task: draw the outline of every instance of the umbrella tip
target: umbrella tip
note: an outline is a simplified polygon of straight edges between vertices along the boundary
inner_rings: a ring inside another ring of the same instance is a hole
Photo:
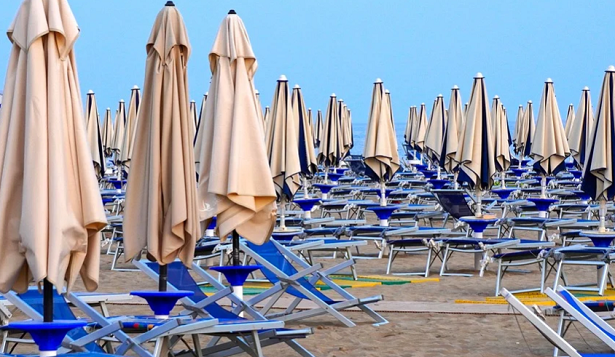
[[[496,96],[495,94],[494,99],[499,99],[500,98],[497,94]]]
[[[532,100],[528,100],[527,104],[528,102],[528,104],[532,104]]]
[[[382,80],[379,78],[377,78],[374,83],[377,84],[378,83],[382,83]]]
[[[204,96],[208,96],[208,92],[207,91],[204,95]]]
[[[279,81],[288,81],[286,76],[285,75],[281,75],[278,80]]]
[[[93,90],[90,90],[86,93],[89,94],[87,95],[94,94],[94,91]]]
[[[547,78],[545,82],[546,83],[553,83],[553,80],[551,78]]]
[[[112,110],[108,107],[105,109],[108,111]]]
[[[255,94],[258,95],[260,94],[259,90],[255,89]]]
[[[456,85],[455,85],[451,88],[454,90],[458,90],[460,88]]]
[[[480,79],[480,78],[484,78],[483,74],[480,72],[478,72],[475,77],[475,78]]]
[[[607,68],[606,72],[615,72],[615,66],[611,65]]]
[[[438,94],[437,98],[443,98],[443,95],[442,94]]]
[[[166,6],[175,6],[174,2],[172,1],[167,1],[165,5]]]
[[[194,100],[189,101],[192,103],[196,103],[196,101]]]
[[[134,85],[132,89],[133,90],[138,90],[139,88],[139,86],[138,85]]]
[[[228,14],[231,15],[231,14],[236,15],[237,14],[235,10],[234,9],[230,9],[232,10],[229,10]]]
[[[120,99],[120,103],[125,103],[124,99]]]
[[[337,94],[333,93],[332,92],[331,97],[336,97],[336,95]]]
[[[385,94],[390,94],[390,92],[387,88],[385,91]]]
[[[587,86],[586,85],[583,89],[583,91],[589,91],[589,87]]]
[[[301,88],[299,84],[295,84],[294,89],[300,89]]]

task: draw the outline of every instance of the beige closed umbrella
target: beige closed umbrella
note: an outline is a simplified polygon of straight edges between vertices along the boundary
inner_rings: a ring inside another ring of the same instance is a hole
[[[521,125],[517,134],[517,153],[519,157],[519,165],[521,166],[524,157],[530,156],[532,148],[534,135],[536,130],[536,125],[534,119],[533,104],[531,100],[527,102],[526,107],[523,112],[523,116]]]
[[[460,134],[460,140],[455,160],[459,163],[459,174],[457,180],[461,183],[466,183],[476,191],[477,200],[476,217],[482,217],[481,199],[482,191],[491,189],[493,182],[493,176],[496,172],[492,123],[490,116],[489,101],[483,75],[479,73],[475,76],[464,125]]]
[[[182,16],[175,6],[170,2],[158,13],[146,46],[147,54],[143,97],[136,123],[130,174],[128,178],[123,229],[126,257],[130,259],[138,255],[144,247],[161,266],[169,264],[179,258],[187,267],[192,263],[196,242],[200,237],[193,145],[193,132],[194,118],[190,116],[187,73],[187,65],[192,50]]]
[[[348,111],[347,106],[343,100],[344,99],[340,99],[337,106],[338,110],[339,126],[340,130],[339,133],[341,141],[341,161],[348,155],[351,147],[351,141],[349,129],[348,124]]]
[[[315,127],[315,131],[316,149],[319,147],[322,139],[323,127],[323,120],[322,111],[318,109]]]
[[[125,102],[122,98],[119,102],[114,121],[114,135],[112,148],[114,153],[114,162],[118,170],[118,176],[121,175],[121,162],[120,153],[122,149],[126,128],[126,117]]]
[[[493,99],[491,109],[491,115],[494,138],[494,152],[496,171],[501,174],[501,181],[502,188],[505,188],[505,178],[506,172],[510,166],[511,161],[510,152],[510,135],[505,110],[500,99],[497,95]]]
[[[404,146],[408,147],[410,144],[412,134],[413,120],[414,119],[412,115],[412,107],[410,107],[408,113],[408,115],[404,132]]]
[[[366,175],[380,183],[381,194],[380,195],[380,206],[386,206],[385,183],[391,180],[400,167],[400,162],[395,131],[391,115],[390,96],[385,95],[383,82],[378,78],[374,84],[373,89],[363,156],[366,167]]]
[[[208,93],[206,93],[203,97],[200,109],[194,142],[194,152],[196,163],[195,167],[197,174],[200,170],[199,163],[197,159],[203,155],[202,150],[204,149],[204,145],[203,139],[204,141],[205,134],[201,128],[202,119],[204,118],[206,109]]]
[[[575,113],[573,104],[569,104],[567,112],[565,127],[565,134],[567,139],[571,138],[570,137],[570,131],[575,117]]]
[[[425,137],[427,126],[427,116],[426,112],[425,103],[421,103],[419,113],[415,122],[415,126],[412,132],[413,137],[412,138],[412,147],[421,154],[424,150]]]
[[[425,135],[424,151],[428,159],[433,164],[437,165],[438,175],[438,179],[440,179],[440,168],[439,163],[447,121],[446,111],[442,95],[440,93],[436,98],[431,115],[431,119],[429,122]]]
[[[443,169],[449,173],[454,173],[456,179],[457,173],[456,167],[458,163],[455,160],[457,150],[459,141],[459,131],[461,130],[462,118],[462,103],[459,88],[456,84],[451,91],[451,98],[449,104],[445,135],[442,147],[442,152],[440,156],[440,164]]]
[[[257,113],[260,117],[263,123],[263,127],[264,129],[266,128],[265,123],[264,113],[263,112],[260,98],[260,94],[258,90],[255,90],[256,102],[256,107]]]
[[[325,117],[321,140],[319,148],[319,153],[317,158],[319,163],[325,167],[325,183],[327,179],[328,168],[337,167],[342,159],[342,145],[338,113],[338,103],[334,92],[330,97],[327,107]]]
[[[100,129],[99,114],[95,95],[93,91],[89,91],[87,95],[86,104],[86,121],[88,142],[96,174],[98,178],[104,176],[105,168],[105,162]]]
[[[589,88],[585,87],[583,90],[577,112],[570,127],[570,133],[568,139],[569,146],[571,154],[579,167],[584,167],[588,151],[588,146],[589,140],[594,123],[594,115],[592,107],[591,97]]]
[[[540,173],[542,177],[542,191],[541,196],[546,198],[546,176],[556,174],[560,171],[565,168],[564,160],[570,155],[570,151],[566,137],[554,90],[553,81],[549,78],[545,83],[543,91],[536,125],[536,129],[532,143],[531,157],[535,160],[534,165],[534,170]]]
[[[107,108],[105,113],[105,117],[103,121],[102,134],[102,141],[105,157],[109,157],[112,155],[113,137],[114,136],[112,119],[111,116],[111,109]]]
[[[270,114],[270,110],[269,106],[266,106],[263,115],[263,121],[264,125],[263,130],[267,130],[266,129]]]
[[[189,116],[192,121],[193,141],[196,136],[196,130],[198,126],[198,118],[196,102],[197,101],[191,100],[189,106]]]
[[[301,89],[299,85],[295,85],[293,89],[291,101],[294,122],[297,126],[298,135],[297,139],[298,147],[298,152],[301,176],[303,177],[303,189],[305,198],[309,198],[308,185],[309,185],[308,178],[311,178],[318,171],[317,162],[314,146],[314,140],[312,135],[311,116],[311,110],[306,111],[305,103]]]
[[[409,153],[414,152],[414,157],[416,160],[416,156],[413,139],[415,136],[415,130],[417,129],[418,125],[418,115],[417,108],[416,106],[412,106],[411,105],[409,114],[411,125],[408,137],[406,140],[408,144],[408,150],[407,154],[408,158],[410,158]]]
[[[244,23],[232,10],[222,22],[209,56],[210,67],[212,76],[205,115],[200,124],[204,134],[203,150],[196,159],[200,163],[198,189],[199,196],[203,203],[201,220],[206,224],[217,214],[217,228],[223,241],[233,230],[246,239],[261,245],[268,240],[275,224],[276,214],[276,193],[268,163],[262,122],[256,110],[256,97],[254,91],[253,78],[257,68],[257,61],[251,46]],[[236,256],[233,263],[239,264]]]
[[[512,137],[513,146],[515,152],[518,152],[517,148],[519,143],[518,142],[518,138],[519,132],[523,123],[524,110],[523,105],[519,105],[515,122],[515,126],[514,133]]]
[[[141,92],[139,87],[135,85],[131,91],[131,95],[127,113],[125,131],[120,152],[120,161],[126,172],[129,173],[130,169],[134,142],[134,138],[138,121],[138,115],[141,98]]]
[[[37,283],[45,282],[45,290],[51,289],[50,282],[60,292],[66,283],[69,290],[73,288],[76,278],[80,275],[86,290],[93,291],[99,286],[100,231],[107,224],[87,139],[86,123],[80,93],[74,47],[80,32],[67,0],[32,1],[24,0],[7,33],[12,45],[4,89],[3,108],[0,119],[0,225],[2,232],[0,236],[0,291],[6,294],[10,289],[25,293],[31,280]],[[53,316],[45,316],[46,322]]]

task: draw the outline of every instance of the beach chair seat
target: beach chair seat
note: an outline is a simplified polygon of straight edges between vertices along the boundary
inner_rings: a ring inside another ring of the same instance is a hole
[[[579,245],[571,245],[573,246],[562,247],[552,250],[551,254],[556,263],[556,272],[554,288],[560,284],[560,279],[565,288],[571,288],[582,291],[596,291],[599,295],[603,295],[608,282],[615,287],[615,282],[609,270],[610,262],[615,259],[615,247],[605,247],[607,248]],[[597,276],[596,283],[586,283],[578,285],[569,285],[565,273],[564,268],[569,265],[574,266],[591,266],[596,267]]]
[[[496,254],[491,258],[498,263],[496,282],[495,296],[498,296],[504,276],[511,268],[515,269],[519,267],[537,264],[540,271],[540,284],[539,288],[526,288],[510,291],[513,293],[536,291],[544,292],[545,285],[549,275],[556,269],[555,264],[549,260],[550,252],[551,248],[541,247],[537,248],[524,250],[514,250]]]
[[[325,314],[330,314],[348,327],[355,327],[355,323],[340,312],[348,308],[357,307],[375,320],[375,325],[381,325],[389,322],[367,305],[384,299],[381,295],[364,298],[356,298],[328,277],[356,262],[349,260],[327,269],[322,269],[322,264],[309,265],[277,242],[272,240],[262,245],[256,245],[249,242],[240,242],[241,249],[263,267],[261,271],[274,286],[250,300],[248,303],[251,307],[267,299],[270,299],[262,310],[262,314],[267,314],[283,295],[290,295],[294,299],[285,311],[279,314],[268,315],[284,321],[299,320]],[[333,300],[315,287],[317,282],[323,283],[344,299],[340,301]],[[319,307],[303,311],[294,311],[302,300],[309,300]],[[296,269],[293,264],[297,265],[301,270]]]
[[[468,237],[464,238],[439,238],[433,243],[439,245],[439,249],[443,251],[442,256],[442,263],[440,271],[440,276],[473,276],[473,274],[463,273],[454,273],[448,272],[448,262],[455,253],[474,254],[474,269],[479,271],[479,276],[483,276],[484,272],[491,261],[491,256],[498,253],[503,249],[518,246],[521,241],[519,239],[505,238],[498,239],[478,238],[473,238]]]

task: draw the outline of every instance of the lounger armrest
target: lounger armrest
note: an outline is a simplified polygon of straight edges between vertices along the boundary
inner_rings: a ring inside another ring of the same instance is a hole
[[[401,235],[408,233],[412,233],[418,231],[418,227],[416,226],[413,227],[403,228],[387,231],[384,232],[384,236],[387,237]]]
[[[293,275],[288,277],[288,279],[278,278],[282,281],[288,280],[292,281],[293,284],[299,279],[306,276],[306,275],[313,274],[323,268],[323,267],[322,263],[317,263],[310,267],[302,270],[297,273]]]
[[[191,311],[196,312],[202,312],[203,308],[213,303],[218,301],[223,298],[228,296],[233,293],[231,287],[227,287],[218,291],[212,295],[208,297],[193,305],[184,304],[184,308]]]
[[[108,325],[89,333],[85,336],[76,340],[72,341],[68,344],[68,347],[74,350],[84,350],[84,346],[90,343],[94,342],[112,334],[116,332],[122,328],[121,320],[117,319]]]
[[[577,223],[577,220],[575,219],[561,219],[563,220],[552,221],[554,222],[549,222],[545,223],[545,227],[549,227],[560,226],[558,227],[573,225]]]

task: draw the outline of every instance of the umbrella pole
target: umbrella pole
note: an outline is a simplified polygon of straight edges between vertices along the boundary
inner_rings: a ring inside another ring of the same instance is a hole
[[[541,177],[541,198],[546,198],[546,175],[543,174]]]
[[[381,179],[380,184],[380,206],[384,206],[383,207],[387,205],[386,196],[386,186],[384,180],[385,179]]]
[[[281,207],[280,222],[280,229],[282,230],[286,230],[285,221],[285,195],[282,195],[281,198],[280,203]]]
[[[478,185],[476,185],[476,189],[475,190],[477,199],[476,216],[477,217],[482,217],[482,193]]]
[[[53,322],[53,285],[45,278],[43,282],[43,314],[44,322]]]
[[[459,184],[457,180],[458,176],[458,171],[455,171],[454,176],[454,188],[455,190],[459,189]]]
[[[506,176],[506,172],[504,171],[502,171],[501,174],[501,188],[505,189],[506,187],[505,180]]]
[[[324,177],[324,184],[327,184],[328,180],[328,167],[325,167],[324,172],[325,176]]]
[[[162,292],[167,291],[168,271],[168,265],[160,265],[159,263],[159,280],[158,284],[159,290],[160,291]]]
[[[240,266],[240,257],[239,240],[239,236],[236,230],[233,230],[232,235],[232,260],[233,266]]]
[[[305,176],[303,177],[304,183],[303,187],[304,191],[304,197],[305,199],[309,198],[308,181],[307,177]]]
[[[606,205],[606,199],[602,196],[599,201],[599,213],[600,219],[599,228],[599,232],[602,233],[606,232],[605,222],[606,218],[606,210],[607,212]]]

